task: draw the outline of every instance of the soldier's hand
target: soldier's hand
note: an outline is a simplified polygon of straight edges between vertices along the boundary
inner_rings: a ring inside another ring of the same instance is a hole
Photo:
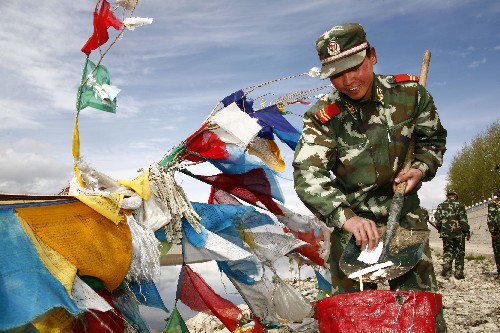
[[[423,172],[418,169],[410,168],[406,173],[402,171],[397,175],[393,184],[393,190],[396,191],[396,187],[399,183],[407,181],[406,182],[405,195],[411,192],[419,183],[422,180],[423,176]]]
[[[472,236],[468,235],[466,237],[467,242],[468,241],[470,241],[470,237]]]
[[[356,244],[361,246],[361,250],[368,248],[367,250],[370,251],[376,248],[380,240],[380,236],[377,229],[376,225],[374,221],[357,216],[354,216],[346,221],[343,226],[343,229],[353,234],[356,240]]]
[[[497,241],[498,240],[498,236],[491,236],[491,237],[493,241]]]

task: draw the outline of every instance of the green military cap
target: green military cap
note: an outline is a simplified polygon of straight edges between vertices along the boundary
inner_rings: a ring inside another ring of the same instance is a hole
[[[322,64],[320,79],[325,79],[331,76],[342,72],[346,70],[357,66],[362,63],[366,55],[366,50],[369,46],[366,38],[366,34],[362,26],[357,23],[348,23],[335,26],[321,35],[316,42],[316,47],[320,61]]]
[[[448,190],[447,191],[447,196],[454,195],[458,196],[457,195],[457,194],[454,190],[450,189]]]

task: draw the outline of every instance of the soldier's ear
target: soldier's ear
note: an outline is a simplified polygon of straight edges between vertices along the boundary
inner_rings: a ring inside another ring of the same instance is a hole
[[[373,64],[371,65],[375,65],[377,62],[377,58],[376,51],[374,47],[370,47],[370,55],[369,55],[371,63]]]

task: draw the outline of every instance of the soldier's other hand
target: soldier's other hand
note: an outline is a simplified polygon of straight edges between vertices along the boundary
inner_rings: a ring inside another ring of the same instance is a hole
[[[470,241],[470,237],[472,236],[468,235],[466,237],[467,242],[468,241]]]
[[[493,241],[497,241],[498,240],[498,236],[493,236],[491,237]]]
[[[362,250],[366,249],[370,251],[376,248],[380,240],[380,236],[377,229],[376,225],[374,221],[357,216],[354,216],[346,221],[343,226],[343,229],[353,234],[356,240],[356,244],[360,246]]]
[[[418,169],[411,168],[406,172],[401,171],[398,175],[393,183],[393,190],[396,191],[396,188],[398,184],[406,181],[405,195],[411,192],[419,183],[422,180],[423,176],[423,172]]]

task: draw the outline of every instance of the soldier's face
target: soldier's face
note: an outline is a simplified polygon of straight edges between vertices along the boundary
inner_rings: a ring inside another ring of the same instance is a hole
[[[370,98],[374,78],[373,67],[377,62],[376,52],[374,48],[372,48],[370,55],[366,57],[362,63],[358,66],[347,70],[331,77],[330,80],[333,86],[340,92],[346,95],[350,98],[357,101],[364,101]]]

